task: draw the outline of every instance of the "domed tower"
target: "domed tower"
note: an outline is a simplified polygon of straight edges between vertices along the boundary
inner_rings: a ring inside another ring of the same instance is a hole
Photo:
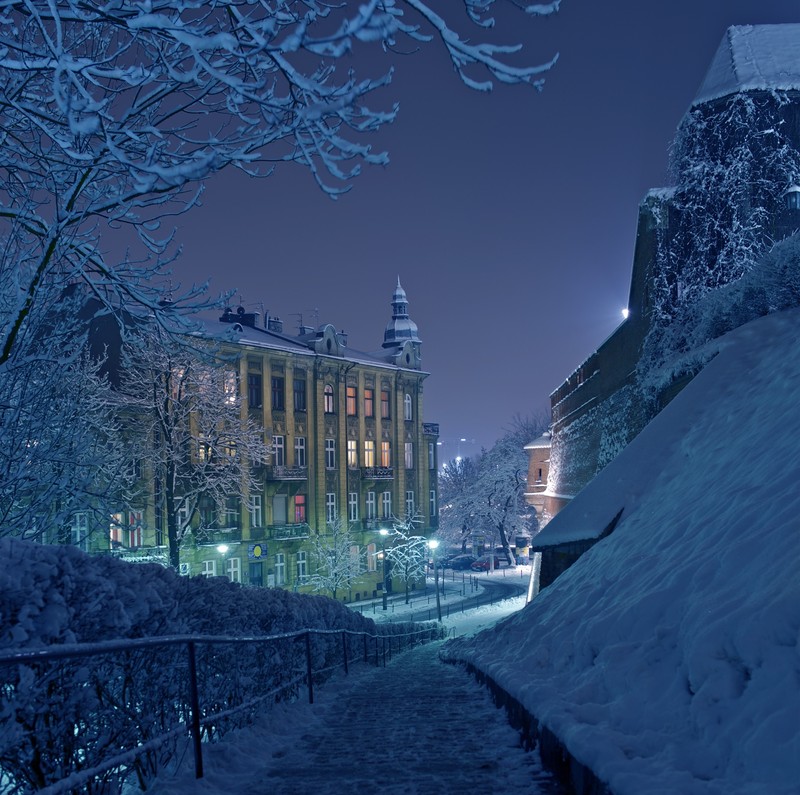
[[[392,318],[386,326],[382,347],[391,354],[391,359],[402,366],[411,366],[419,369],[421,356],[421,340],[418,335],[417,325],[410,318],[408,314],[408,302],[406,294],[402,287],[398,276],[397,284],[392,299]]]

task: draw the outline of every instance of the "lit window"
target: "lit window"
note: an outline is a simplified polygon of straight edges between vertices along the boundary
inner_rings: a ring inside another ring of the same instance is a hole
[[[325,439],[325,469],[335,469],[336,464],[335,459],[335,439]]]
[[[295,508],[294,511],[295,523],[301,524],[306,522],[306,495],[296,495],[294,499],[294,504]]]
[[[414,465],[413,456],[413,442],[405,442],[404,449],[404,461],[406,469],[413,469]]]
[[[336,499],[336,493],[326,493],[326,523],[331,524],[337,520]]]
[[[382,493],[382,518],[387,519],[391,518],[392,514],[391,501],[391,492],[386,491]]]
[[[375,440],[367,440],[364,444],[364,466],[370,468],[375,466]]]
[[[306,466],[306,441],[305,437],[296,437],[294,442],[295,460],[295,466],[305,468]]]
[[[229,404],[235,404],[238,397],[238,376],[236,372],[228,370],[223,374],[223,390],[225,398],[225,402]]]
[[[391,467],[391,441],[382,441],[380,445],[380,467]]]
[[[123,521],[123,516],[122,512],[111,514],[111,521],[109,531],[110,540],[112,548],[117,547],[122,545]]]
[[[348,513],[349,521],[353,522],[358,521],[359,515],[358,507],[359,507],[358,492],[350,492],[348,495]]]
[[[329,384],[324,385],[324,413],[329,414],[334,413],[334,394],[333,387]]]
[[[381,389],[381,417],[384,419],[390,419],[391,415],[390,410],[390,394],[388,389]]]
[[[374,389],[370,388],[364,388],[364,416],[370,418],[374,417]]]
[[[143,516],[142,511],[131,511],[129,514],[129,548],[141,547],[143,544]]]
[[[358,467],[358,461],[357,440],[347,440],[347,465],[349,469],[354,469]]]
[[[346,386],[346,412],[347,416],[357,416],[357,386]]]
[[[413,418],[412,405],[412,399],[410,394],[405,394],[404,399],[404,419],[407,421],[411,421]]]

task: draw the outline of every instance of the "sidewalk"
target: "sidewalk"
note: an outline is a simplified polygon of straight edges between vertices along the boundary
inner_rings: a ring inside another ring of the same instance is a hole
[[[495,708],[487,691],[460,667],[444,664],[438,659],[439,642],[397,656],[384,668],[374,669],[341,687],[316,715],[300,742],[264,760],[246,786],[237,788],[237,795],[339,795],[350,792],[379,792],[383,795],[462,795],[466,793],[514,793],[534,795],[559,792],[549,775],[542,769],[538,754],[521,750],[517,732],[508,725],[504,712]]]

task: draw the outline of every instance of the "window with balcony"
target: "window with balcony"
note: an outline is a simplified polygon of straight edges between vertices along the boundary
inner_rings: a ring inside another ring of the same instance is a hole
[[[274,411],[285,411],[285,379],[281,376],[273,376],[271,379],[271,387],[272,409]]]
[[[391,496],[391,492],[387,491],[382,493],[382,519],[389,519],[392,517]]]
[[[274,525],[283,525],[287,524],[287,495],[277,494],[272,497],[272,521]]]
[[[336,494],[331,492],[325,494],[326,514],[326,523],[331,524],[337,520],[336,501]]]
[[[380,467],[391,467],[392,463],[391,458],[391,441],[382,441],[380,444]]]
[[[306,522],[306,495],[296,495],[294,498],[294,522],[300,524]]]
[[[381,415],[382,419],[391,419],[390,404],[390,393],[388,389],[381,389]]]
[[[411,421],[413,418],[412,399],[410,394],[405,394],[404,399],[404,421]]]
[[[307,411],[307,400],[306,381],[303,379],[299,379],[295,378],[293,382],[293,392],[294,410],[297,412],[303,412]]]
[[[324,385],[323,398],[324,413],[331,414],[335,413],[334,392],[333,387],[329,384]]]
[[[306,441],[305,437],[296,437],[294,442],[295,462],[295,466],[302,468],[307,467],[306,458]]]
[[[358,461],[357,440],[347,440],[347,465],[349,469],[354,469],[358,467]]]
[[[376,494],[373,490],[366,493],[366,504],[365,502],[366,516],[366,520],[374,520],[377,518],[376,505]]]
[[[364,466],[368,468],[373,468],[375,465],[375,453],[376,449],[374,440],[366,440],[364,443]]]
[[[286,462],[285,457],[285,437],[282,435],[275,435],[272,437],[273,453],[273,457],[274,465],[280,467],[285,466]]]
[[[346,416],[357,416],[357,386],[346,386]]]
[[[374,389],[370,388],[364,388],[364,416],[370,418],[374,418]]]
[[[262,391],[262,375],[259,373],[254,373],[250,372],[247,377],[247,384],[248,404],[250,408],[257,408],[261,407],[263,402]]]
[[[325,440],[325,469],[335,469],[336,465],[335,444],[335,439],[329,439],[331,438]]]
[[[414,468],[413,446],[413,442],[405,442],[404,447],[404,460],[405,468],[409,470]]]
[[[354,522],[358,521],[359,517],[359,496],[357,492],[350,492],[348,495],[348,515],[349,521]]]

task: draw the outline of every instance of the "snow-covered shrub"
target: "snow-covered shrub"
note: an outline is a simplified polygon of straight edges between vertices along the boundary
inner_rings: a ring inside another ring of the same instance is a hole
[[[373,621],[326,597],[297,594],[280,589],[244,588],[223,578],[185,578],[155,564],[131,565],[111,557],[89,556],[72,546],[49,546],[0,537],[0,653],[125,638],[185,635],[253,637],[311,629],[342,629],[392,635],[408,631],[408,625],[375,625]],[[122,651],[60,662],[0,666],[4,681],[0,693],[0,767],[8,793],[34,790],[164,734],[188,719],[188,650],[184,645]],[[280,690],[274,698],[293,697],[305,672],[305,646],[301,639],[288,639],[275,644],[197,643],[197,664],[202,712],[207,715]],[[174,753],[176,737],[141,755],[128,767],[110,771],[92,784],[91,792],[117,792],[123,775],[136,775],[142,784]],[[320,682],[341,659],[341,634],[312,636],[312,665]],[[205,728],[211,738],[248,721],[262,704],[258,704]]]

